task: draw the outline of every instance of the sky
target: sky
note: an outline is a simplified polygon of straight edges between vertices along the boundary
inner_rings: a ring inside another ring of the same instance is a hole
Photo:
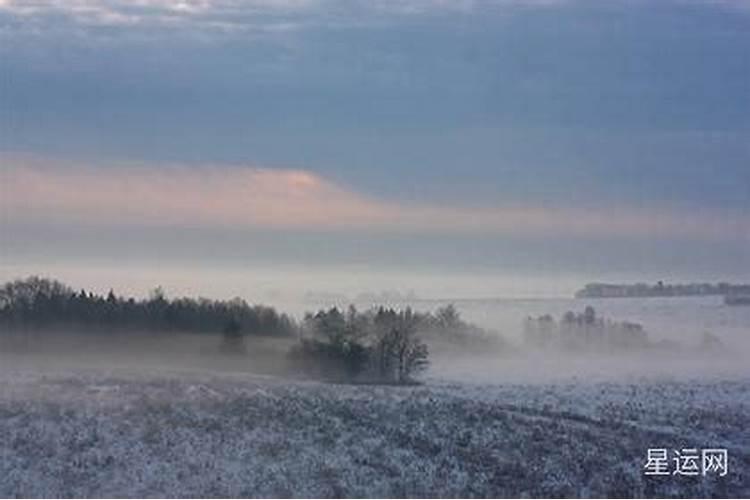
[[[0,0],[0,280],[31,274],[55,275],[75,285],[140,294],[159,284],[176,294],[200,293],[272,300],[278,296],[394,290],[432,297],[567,295],[588,280],[750,281],[750,2],[743,0],[245,0]]]

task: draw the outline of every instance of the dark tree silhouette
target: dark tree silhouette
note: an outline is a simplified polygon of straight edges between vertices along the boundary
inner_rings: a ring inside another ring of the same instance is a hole
[[[351,306],[346,315],[336,308],[307,315],[303,329],[307,334],[289,354],[296,366],[313,375],[350,381],[370,381],[390,383],[407,383],[412,381],[414,376],[428,365],[428,346],[418,336],[419,327],[435,324],[432,315],[420,315],[409,309],[403,311],[381,308],[360,313]]]
[[[241,323],[234,317],[228,320],[222,331],[222,352],[229,354],[242,354],[246,352],[246,347],[244,343],[244,337]]]
[[[187,332],[225,334],[228,324],[237,323],[241,332],[251,335],[286,336],[297,335],[297,326],[291,318],[269,307],[248,304],[240,299],[225,301],[184,298],[168,299],[162,288],[156,288],[147,299],[140,299],[118,297],[112,289],[105,297],[83,290],[77,292],[58,281],[36,277],[6,283],[0,287],[0,328],[7,330],[51,329],[100,332],[123,330],[127,331],[162,332]]]

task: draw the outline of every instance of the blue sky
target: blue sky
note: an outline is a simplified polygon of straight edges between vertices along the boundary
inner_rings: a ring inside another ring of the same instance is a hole
[[[41,212],[29,218],[17,207],[6,208],[5,232],[17,242],[6,246],[7,261],[19,262],[23,247],[52,239],[72,255],[83,255],[85,237],[60,242],[50,236],[50,226],[89,228],[106,223],[85,219],[68,205],[58,172],[72,171],[81,179],[105,178],[95,186],[111,190],[123,170],[137,164],[145,183],[154,182],[153,172],[180,168],[228,172],[260,168],[280,172],[271,191],[283,199],[296,171],[310,176],[309,213],[333,197],[339,210],[359,214],[361,226],[348,219],[327,225],[331,214],[293,224],[247,213],[247,219],[192,213],[193,225],[172,216],[158,222],[164,231],[220,231],[267,242],[268,252],[248,252],[244,260],[260,264],[276,257],[286,263],[343,261],[386,266],[409,262],[435,269],[489,268],[568,269],[594,277],[609,270],[649,273],[652,268],[674,277],[749,277],[750,181],[750,1],[503,0],[493,1],[157,0],[52,0],[26,1],[0,0],[0,148],[7,173],[28,160],[51,175],[43,192],[55,186],[62,200],[49,213],[72,212],[66,219]],[[303,232],[311,237],[310,257],[301,258],[287,241]],[[133,238],[152,243],[152,225],[125,220]],[[384,227],[389,205],[408,213],[396,232]],[[203,195],[189,174],[179,175],[199,206]],[[612,226],[582,216],[594,212],[612,218]],[[86,253],[111,254],[112,249],[85,244]],[[456,245],[456,252],[427,250],[427,246]],[[107,224],[118,224],[120,212],[109,214]],[[101,200],[89,199],[89,208],[95,213]],[[666,221],[651,226],[650,213]],[[226,210],[265,210],[231,205]],[[208,257],[197,251],[193,259],[204,263]],[[161,206],[140,215],[151,219]],[[524,227],[530,210],[536,222]],[[217,249],[214,261],[227,258]],[[392,248],[373,242],[394,241]]]

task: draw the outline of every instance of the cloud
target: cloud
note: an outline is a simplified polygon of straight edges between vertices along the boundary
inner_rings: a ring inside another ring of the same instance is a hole
[[[275,31],[290,26],[290,19],[307,14],[318,4],[318,0],[37,0],[33,1],[19,0],[1,0],[0,5],[0,15],[5,14],[14,22],[3,25],[3,32],[40,32],[40,26],[48,27],[51,32],[70,31],[77,34],[106,35],[110,33],[99,31],[102,27],[132,31],[137,34],[142,30],[152,30],[156,29],[188,33],[192,30],[219,32]]]
[[[33,223],[149,226],[211,227],[356,231],[419,234],[485,234],[490,235],[619,238],[693,238],[703,240],[733,240],[750,238],[750,219],[745,215],[730,216],[714,213],[685,213],[648,208],[585,210],[580,209],[530,206],[448,206],[435,203],[407,203],[370,197],[339,185],[312,172],[301,170],[251,167],[185,166],[102,166],[61,164],[37,158],[7,156],[2,158],[0,211],[5,221],[15,224]]]
[[[359,26],[383,21],[384,18],[398,18],[439,13],[449,14],[473,12],[485,8],[496,7],[547,6],[565,3],[569,0],[305,0],[0,0],[0,16],[6,15],[6,23],[0,23],[3,32],[43,32],[41,25],[52,31],[68,31],[106,37],[99,27],[120,28],[138,34],[140,29],[158,29],[188,33],[192,31],[228,33],[273,33],[298,29],[307,26]],[[7,22],[8,15],[13,22]]]
[[[429,16],[440,16],[452,23],[455,15],[493,15],[531,9],[567,8],[571,6],[596,6],[604,2],[600,0],[0,0],[0,36],[12,40],[20,36],[47,37],[62,36],[97,40],[122,39],[149,40],[180,36],[207,41],[222,40],[226,37],[246,37],[288,41],[289,34],[311,29],[381,27]],[[741,12],[750,12],[750,2],[743,0],[670,0],[667,4],[678,6],[688,4]],[[654,2],[639,0],[606,0],[612,4],[628,7],[647,8]]]
[[[209,21],[221,18],[230,23],[232,16],[236,16],[239,24],[249,16],[282,15],[341,14],[386,13],[396,15],[467,12],[497,8],[520,7],[547,7],[565,5],[596,4],[600,1],[584,0],[0,0],[0,10],[20,16],[66,15],[83,23],[105,19],[124,22],[180,18]],[[749,0],[671,0],[675,4],[701,4],[746,10],[750,5]],[[607,0],[613,4],[649,4],[641,0]]]

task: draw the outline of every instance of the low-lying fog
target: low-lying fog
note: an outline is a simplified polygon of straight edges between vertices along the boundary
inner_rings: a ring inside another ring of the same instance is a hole
[[[507,341],[502,347],[480,348],[430,342],[430,368],[420,377],[424,380],[471,381],[486,383],[511,383],[650,378],[661,377],[685,380],[704,378],[743,378],[750,375],[746,361],[750,356],[750,308],[725,306],[717,296],[700,298],[581,300],[526,300],[458,301],[456,306],[463,319],[498,333]],[[143,370],[244,372],[291,377],[297,376],[287,357],[287,352],[297,339],[246,336],[244,354],[228,354],[221,352],[221,335],[123,332],[115,334],[104,334],[51,331],[26,337],[12,334],[0,337],[0,363],[6,368],[41,370],[100,370],[139,371]],[[614,320],[640,323],[654,347],[643,349],[617,350],[595,349],[573,350],[550,346],[537,348],[524,341],[524,319],[549,314],[558,320],[568,309],[579,312],[587,305],[593,305],[600,316]],[[441,302],[416,301],[411,304],[416,310],[433,311]],[[717,342],[709,346],[705,345],[706,333]],[[316,309],[324,304],[309,304],[306,310]]]

